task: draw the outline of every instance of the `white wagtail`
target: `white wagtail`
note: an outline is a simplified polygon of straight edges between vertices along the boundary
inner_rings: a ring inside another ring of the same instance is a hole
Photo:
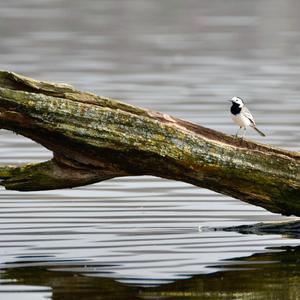
[[[248,109],[245,105],[242,99],[238,97],[234,97],[230,100],[229,100],[232,104],[230,111],[231,111],[231,115],[233,120],[239,127],[238,131],[237,131],[236,135],[237,137],[239,132],[243,127],[244,131],[242,137],[243,138],[247,127],[249,126],[256,130],[261,136],[265,136],[265,134],[256,127],[256,124],[254,119],[252,115]]]

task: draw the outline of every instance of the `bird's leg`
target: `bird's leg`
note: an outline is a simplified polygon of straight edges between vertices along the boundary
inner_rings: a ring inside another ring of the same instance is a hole
[[[242,127],[239,127],[235,135],[236,139],[238,136],[238,134],[240,130]]]
[[[244,130],[241,138],[244,139],[244,138],[246,131],[246,127],[244,127]]]

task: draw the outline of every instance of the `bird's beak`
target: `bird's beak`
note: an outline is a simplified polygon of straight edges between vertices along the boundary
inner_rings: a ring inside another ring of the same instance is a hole
[[[227,101],[232,103],[232,100],[227,100]]]

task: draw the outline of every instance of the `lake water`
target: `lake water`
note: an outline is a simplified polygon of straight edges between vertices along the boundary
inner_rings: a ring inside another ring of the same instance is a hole
[[[34,78],[74,84],[77,88],[120,99],[128,103],[164,112],[227,133],[235,133],[236,129],[229,116],[228,99],[235,95],[244,98],[256,119],[259,128],[268,135],[264,139],[252,131],[246,132],[249,138],[299,152],[300,132],[300,2],[295,0],[229,0],[225,1],[217,0],[114,0],[86,1],[50,0],[0,1],[0,68],[22,73]],[[225,196],[186,184],[152,177],[129,177],[69,190],[23,193],[1,189],[0,198],[0,300],[75,299],[300,299],[300,259],[299,238],[290,236],[242,234],[235,232],[215,231],[211,228],[289,219]],[[52,154],[29,140],[2,130],[0,144],[0,164],[12,164],[47,160]]]

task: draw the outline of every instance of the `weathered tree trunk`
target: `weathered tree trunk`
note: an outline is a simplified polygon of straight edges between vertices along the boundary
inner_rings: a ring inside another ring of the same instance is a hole
[[[236,138],[160,113],[136,107],[114,100],[79,91],[68,85],[43,82],[24,77],[11,72],[1,71],[0,76],[0,127],[16,132],[41,144],[53,152],[53,159],[47,162],[22,166],[4,166],[0,168],[1,184],[7,189],[23,191],[46,190],[73,187],[93,183],[120,176],[143,175],[152,175],[182,181],[213,190],[265,208],[271,211],[288,215],[292,214],[300,216],[300,153],[287,151]]]

